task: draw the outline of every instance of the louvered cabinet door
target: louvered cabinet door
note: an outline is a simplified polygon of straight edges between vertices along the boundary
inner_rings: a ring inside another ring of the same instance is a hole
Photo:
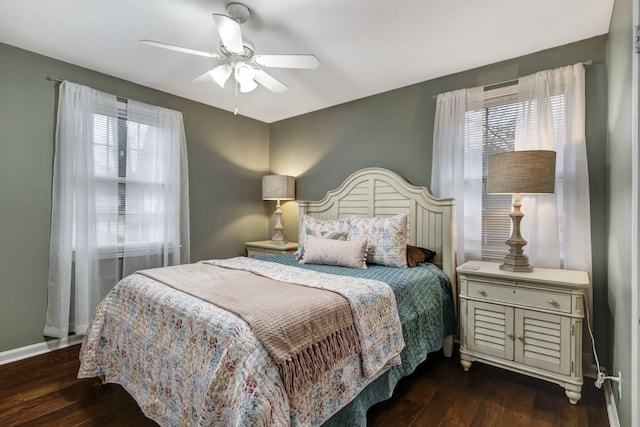
[[[515,361],[530,366],[553,372],[569,375],[571,370],[571,342],[570,337],[571,321],[569,317],[523,309],[515,309]]]
[[[465,347],[469,350],[498,357],[502,359],[513,360],[514,354],[514,341],[512,340],[514,327],[514,312],[513,308],[498,304],[493,304],[476,301],[468,301],[467,306],[467,323],[465,341]]]

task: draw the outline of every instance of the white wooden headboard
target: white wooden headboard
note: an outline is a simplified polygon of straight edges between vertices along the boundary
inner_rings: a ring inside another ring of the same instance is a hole
[[[435,261],[451,279],[454,293],[457,289],[454,256],[453,215],[454,199],[438,199],[432,196],[427,188],[412,185],[399,175],[387,169],[373,167],[359,170],[351,175],[337,188],[327,192],[324,198],[318,201],[298,201],[300,222],[305,214],[318,219],[336,219],[350,216],[377,217],[391,216],[400,213],[408,213],[408,225],[407,230],[408,244],[431,249],[437,252]]]

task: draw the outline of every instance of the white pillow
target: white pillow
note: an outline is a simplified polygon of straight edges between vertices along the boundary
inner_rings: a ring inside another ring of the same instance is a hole
[[[307,215],[303,215],[300,226],[298,243],[299,247],[296,253],[298,260],[303,257],[306,247],[306,242],[307,236],[311,235],[319,237],[332,238],[338,238],[338,236],[343,236],[349,232],[351,218],[347,218],[332,220],[322,220],[311,217]]]
[[[352,240],[348,241],[319,238],[309,234],[306,239],[305,251],[300,262],[304,264],[317,264],[332,265],[363,269],[367,268],[366,263],[366,254],[367,242]]]

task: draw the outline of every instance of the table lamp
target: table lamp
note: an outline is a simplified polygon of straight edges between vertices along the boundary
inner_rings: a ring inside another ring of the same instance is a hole
[[[295,178],[291,176],[281,175],[267,175],[262,177],[262,196],[263,200],[277,200],[275,215],[276,217],[276,222],[274,228],[274,233],[271,240],[272,244],[280,245],[287,243],[287,241],[283,232],[283,227],[281,221],[281,214],[282,214],[280,202],[282,200],[293,200],[295,197]]]
[[[530,150],[528,151],[515,151],[493,155],[488,158],[487,189],[487,194],[514,194],[513,210],[510,214],[513,225],[511,237],[505,242],[509,247],[509,253],[505,256],[504,261],[499,268],[503,270],[517,272],[530,272],[534,269],[529,264],[528,258],[523,252],[523,248],[527,243],[520,233],[520,223],[524,215],[521,211],[520,194],[544,194],[555,193],[555,174],[556,152],[544,150]]]

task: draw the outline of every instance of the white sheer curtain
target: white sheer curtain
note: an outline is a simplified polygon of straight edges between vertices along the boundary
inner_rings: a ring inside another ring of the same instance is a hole
[[[465,170],[464,156],[479,156],[479,161],[482,162],[482,152],[472,151],[467,150],[465,142],[473,135],[482,134],[467,127],[476,125],[474,123],[466,124],[466,114],[468,110],[475,110],[482,107],[483,89],[479,87],[471,89],[463,89],[438,95],[436,102],[433,148],[431,185],[431,192],[437,197],[456,198],[455,215],[455,251],[456,263],[462,264],[465,259],[465,250],[480,256],[479,244],[481,236],[465,236],[465,221],[482,221],[482,177],[473,181],[465,174],[474,173],[471,169]],[[471,185],[476,187],[480,184],[476,192],[470,192],[474,196],[465,200],[465,189]],[[465,248],[465,240],[478,242],[477,246]],[[471,227],[475,230],[482,230],[478,227]]]
[[[584,68],[582,63],[558,69],[545,71],[519,79],[515,136],[515,150],[548,149],[557,151],[556,193],[552,195],[524,196],[522,201],[525,218],[522,229],[523,236],[530,243],[524,248],[533,266],[574,269],[591,272],[590,208],[585,131],[585,105]],[[476,140],[486,133],[476,127],[483,126],[484,90],[480,87],[441,94],[437,98],[434,131],[431,188],[435,196],[442,197],[454,197],[456,201],[455,229],[457,264],[467,259],[482,259],[481,241],[482,199],[482,169],[483,143]]]
[[[57,124],[52,197],[52,222],[47,311],[44,332],[46,336],[65,337],[71,332],[84,335],[95,307],[122,275],[141,268],[149,268],[189,261],[189,223],[186,145],[181,113],[132,101],[122,104],[112,95],[69,82],[63,82],[60,87]]]
[[[518,86],[519,108],[515,150],[547,149],[556,151],[557,155],[555,195],[522,196],[522,209],[527,219],[522,230],[523,237],[531,243],[527,253],[533,266],[574,269],[586,271],[591,275],[591,249],[590,204],[585,131],[585,92],[584,67],[581,63],[570,66],[544,71],[519,79]],[[562,212],[562,221],[558,222],[558,212]],[[554,121],[554,116],[563,118]]]
[[[184,263],[189,261],[189,228],[188,177],[186,144],[181,113],[130,100],[128,104],[128,121],[127,134],[128,148],[126,200],[127,217],[124,250],[123,269],[125,276],[139,269]]]

